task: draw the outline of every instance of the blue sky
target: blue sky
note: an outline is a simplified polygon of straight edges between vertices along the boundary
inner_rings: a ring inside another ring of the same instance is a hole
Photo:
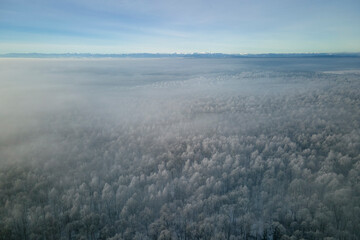
[[[101,0],[0,0],[0,53],[26,52],[55,53],[77,52],[86,53],[135,53],[139,52],[162,53],[220,52],[225,53],[260,53],[317,52],[360,52],[360,0],[354,0],[247,0],[184,0],[180,1],[170,0]]]

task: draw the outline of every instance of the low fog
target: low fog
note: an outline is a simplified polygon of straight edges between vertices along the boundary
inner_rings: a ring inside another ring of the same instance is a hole
[[[360,221],[360,60],[356,58],[333,58],[184,59],[180,58],[142,59],[0,59],[0,239],[223,239],[359,239]]]

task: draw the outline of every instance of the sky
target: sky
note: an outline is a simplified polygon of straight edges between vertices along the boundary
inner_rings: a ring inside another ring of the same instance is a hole
[[[176,53],[211,52],[235,54],[242,53],[315,53],[360,52],[360,0],[271,0],[184,0],[180,1],[170,0],[99,0],[0,0],[0,53],[130,53]]]

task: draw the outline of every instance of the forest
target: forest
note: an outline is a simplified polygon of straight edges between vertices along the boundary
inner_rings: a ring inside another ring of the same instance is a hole
[[[40,59],[1,59],[0,72],[0,239],[68,239],[150,240],[231,239],[283,240],[304,239],[360,239],[360,71],[349,69],[359,63],[359,59],[267,59]]]

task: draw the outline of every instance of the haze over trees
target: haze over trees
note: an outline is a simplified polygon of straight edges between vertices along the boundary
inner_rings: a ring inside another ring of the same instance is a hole
[[[242,239],[359,239],[360,227],[360,75],[358,58],[310,58],[266,59],[0,59],[0,239]]]

